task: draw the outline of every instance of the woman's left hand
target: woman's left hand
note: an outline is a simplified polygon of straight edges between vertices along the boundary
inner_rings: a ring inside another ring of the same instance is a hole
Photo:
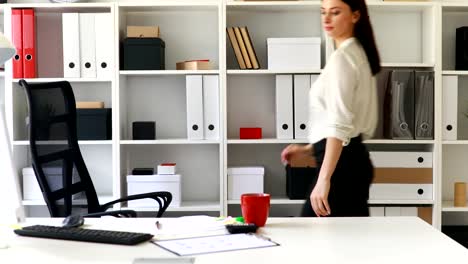
[[[326,216],[331,214],[330,205],[329,207],[328,200],[328,196],[330,188],[330,181],[325,179],[322,179],[319,177],[310,197],[311,204],[314,211],[317,216]]]

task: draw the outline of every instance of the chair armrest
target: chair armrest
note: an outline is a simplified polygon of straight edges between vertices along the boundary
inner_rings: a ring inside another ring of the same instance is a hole
[[[101,205],[102,210],[105,211],[110,208],[114,204],[126,201],[137,200],[141,199],[150,198],[156,201],[159,205],[159,209],[157,213],[157,217],[161,217],[162,215],[166,210],[170,204],[172,200],[172,194],[169,192],[165,191],[161,191],[159,192],[155,192],[133,195],[132,195],[115,200],[107,203],[103,205]]]
[[[83,215],[83,217],[98,217],[105,216],[124,217],[137,217],[137,213],[135,211],[131,210],[116,210],[114,211],[108,211],[96,213],[91,213]]]

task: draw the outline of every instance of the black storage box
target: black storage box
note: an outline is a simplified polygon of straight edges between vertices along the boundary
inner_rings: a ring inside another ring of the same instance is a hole
[[[140,121],[136,122],[133,122],[132,135],[133,133],[133,140],[152,140],[156,139],[156,135],[155,128],[156,125],[155,122],[148,121]]]
[[[125,38],[123,45],[123,70],[165,70],[165,43],[162,39],[158,38]]]
[[[292,167],[288,164],[286,167],[286,193],[289,199],[306,199],[309,194],[313,178],[315,177],[317,172],[315,167]]]
[[[448,236],[463,246],[468,249],[468,226],[460,225],[455,225],[451,226],[442,226],[441,231]]]
[[[134,168],[132,171],[132,175],[154,175],[154,169],[152,168]]]
[[[112,139],[112,119],[111,108],[104,108],[100,109],[77,109],[77,135],[79,140],[108,140]]]

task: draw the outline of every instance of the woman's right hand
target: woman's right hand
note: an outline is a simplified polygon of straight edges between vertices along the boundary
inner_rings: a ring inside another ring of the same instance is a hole
[[[311,145],[303,145],[295,144],[291,144],[284,148],[281,154],[281,160],[283,164],[289,164],[292,156],[298,154],[306,154],[307,152],[311,152]]]

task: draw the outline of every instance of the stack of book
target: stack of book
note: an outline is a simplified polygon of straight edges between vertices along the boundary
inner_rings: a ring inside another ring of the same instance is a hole
[[[247,27],[228,27],[227,32],[230,42],[235,54],[235,56],[239,65],[240,69],[259,69],[260,65],[254,49],[253,44],[248,31]]]

